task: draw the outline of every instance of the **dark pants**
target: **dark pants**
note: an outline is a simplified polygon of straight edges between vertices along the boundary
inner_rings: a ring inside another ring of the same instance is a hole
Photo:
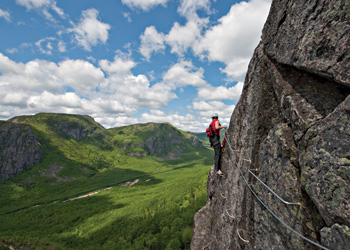
[[[214,150],[215,154],[214,158],[215,164],[215,171],[218,172],[216,171],[220,170],[220,158],[221,146],[220,144],[216,144],[218,145],[214,146]]]
[[[220,136],[216,135],[215,136],[210,138],[210,142],[212,147],[214,147],[215,157],[214,155],[215,167],[215,171],[218,171],[220,168],[220,157],[221,149]]]

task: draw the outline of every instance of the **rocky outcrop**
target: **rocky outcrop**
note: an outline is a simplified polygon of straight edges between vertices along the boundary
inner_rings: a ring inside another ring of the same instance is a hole
[[[151,154],[157,153],[162,154],[167,150],[169,144],[167,138],[162,134],[155,134],[155,136],[149,137],[145,142],[145,144],[148,149],[148,153]]]
[[[278,1],[274,1],[271,7],[270,14],[264,27],[262,39],[264,44],[264,52],[280,63],[290,65],[318,75],[323,76],[350,87],[350,73],[349,69],[350,59],[350,42],[349,38],[350,12],[350,2],[347,0],[315,0],[301,1],[282,0]]]
[[[61,122],[63,123],[56,124],[55,127],[59,128],[59,130],[63,133],[68,135],[78,140],[81,139],[83,139],[89,136],[98,128],[97,126],[89,128],[81,124],[77,123],[76,124],[72,123],[67,123]]]
[[[4,124],[0,126],[0,148],[1,146],[0,155],[0,182],[22,172],[26,169],[40,162],[42,157],[42,152],[40,148],[40,144],[37,140],[30,127],[26,125],[20,125],[13,123],[9,122]]]
[[[170,124],[168,123],[150,123],[146,124],[141,124],[133,125],[131,128],[135,136],[141,139],[136,139],[135,137],[124,139],[117,143],[118,147],[125,151],[128,156],[143,156],[156,155],[160,160],[167,159],[176,159],[183,155],[187,154],[188,149],[193,147],[204,148],[204,147],[200,140],[195,136],[191,134],[182,132]]]
[[[350,120],[350,49],[350,10],[349,1],[334,0],[296,1],[281,0],[272,2],[270,13],[263,31],[262,40],[255,52],[249,66],[242,94],[231,118],[227,139],[226,151],[222,156],[222,170],[225,175],[221,177],[210,171],[208,179],[208,197],[206,206],[197,213],[194,220],[195,226],[191,249],[318,249],[322,247],[330,249],[350,249]],[[296,203],[295,205],[286,205],[264,186],[260,180],[285,201]],[[314,243],[305,240],[300,235],[304,236]]]
[[[197,146],[201,147],[202,145],[199,139],[195,136],[188,134],[183,134],[178,130],[170,124],[166,123],[161,124],[157,124],[159,129],[157,130],[154,129],[154,124],[152,124],[154,134],[145,141],[145,145],[150,155],[155,154],[166,154],[166,156],[175,159],[180,156],[186,153],[187,143],[189,143],[193,146]]]
[[[75,177],[63,176],[59,176],[60,171],[64,169],[64,167],[56,163],[52,163],[47,169],[43,169],[39,171],[42,174],[40,175],[51,179],[55,181],[50,184],[57,184],[63,182],[69,181],[77,178]]]

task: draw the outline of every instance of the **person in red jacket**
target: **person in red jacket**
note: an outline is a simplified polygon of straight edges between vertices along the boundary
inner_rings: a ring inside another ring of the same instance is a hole
[[[217,113],[213,113],[215,114],[212,114],[212,120],[211,125],[214,131],[215,135],[216,136],[211,137],[210,140],[211,147],[214,147],[214,151],[215,153],[214,157],[215,165],[215,170],[217,174],[221,175],[223,174],[221,170],[220,169],[220,154],[221,148],[220,135],[220,131],[221,129],[225,129],[228,127],[226,126],[221,126],[221,125],[218,118],[218,114]]]

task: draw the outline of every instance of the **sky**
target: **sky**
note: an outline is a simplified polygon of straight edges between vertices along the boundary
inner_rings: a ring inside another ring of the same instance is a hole
[[[261,32],[269,11],[271,0],[253,0],[245,1],[223,0],[14,0],[0,0],[0,120],[6,120],[15,116],[36,114],[42,112],[90,115],[105,128],[118,127],[137,123],[156,122],[168,122],[185,131],[204,132],[211,120],[212,113],[218,113],[221,124],[229,124],[230,118],[241,93],[247,68],[254,51],[260,40]]]

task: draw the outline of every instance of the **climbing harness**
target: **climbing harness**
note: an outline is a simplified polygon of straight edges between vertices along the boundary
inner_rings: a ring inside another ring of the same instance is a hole
[[[261,200],[257,194],[249,184],[241,169],[237,163],[236,161],[236,166],[239,171],[240,174],[247,186],[251,192],[256,198],[280,223],[303,239],[316,246],[320,248],[325,250],[329,250],[329,249],[309,239],[298,232],[291,227],[278,217],[265,203]],[[263,183],[265,187],[267,187],[269,191],[270,191],[277,197],[286,204],[291,205],[302,205],[299,203],[292,203],[286,202],[281,198],[266,185],[249,170],[248,171],[262,183]],[[234,151],[231,146],[229,139],[225,136],[227,143],[231,151],[234,152]],[[240,239],[247,243],[249,243],[249,241],[245,240],[241,237],[239,233],[239,229],[237,229],[237,233]],[[243,159],[244,160],[249,161],[251,164],[251,160]]]

